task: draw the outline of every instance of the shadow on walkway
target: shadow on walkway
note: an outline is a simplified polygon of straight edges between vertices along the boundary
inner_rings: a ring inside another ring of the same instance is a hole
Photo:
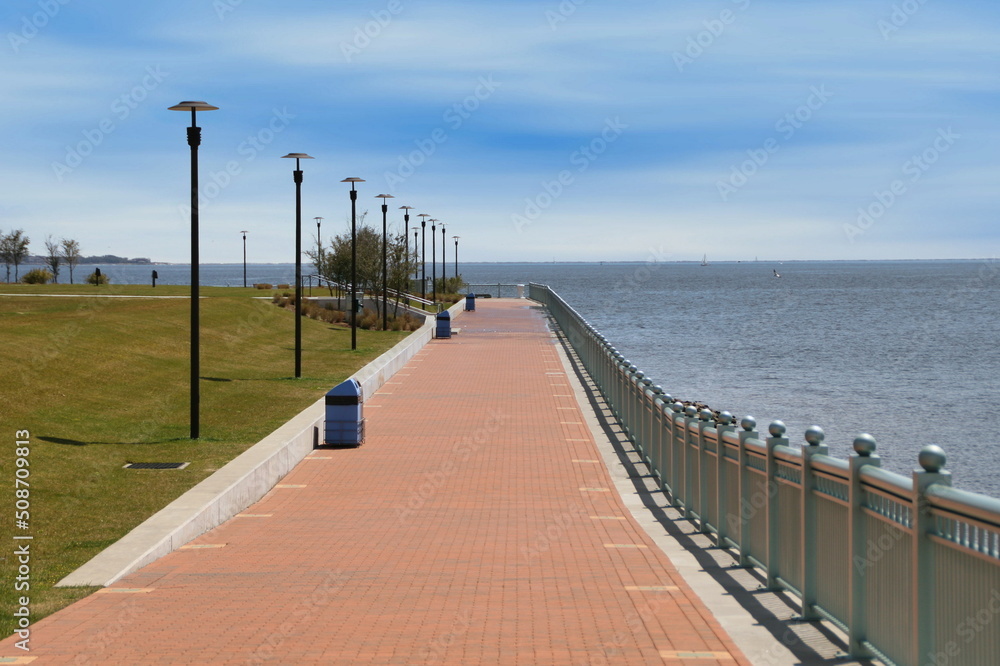
[[[702,570],[775,638],[776,650],[763,654],[746,653],[754,664],[778,663],[786,649],[803,665],[881,664],[877,661],[853,659],[846,654],[846,636],[829,622],[806,622],[797,620],[801,611],[799,600],[785,591],[769,591],[765,589],[766,576],[759,569],[739,567],[734,554],[729,549],[719,547],[714,535],[700,533],[696,525],[682,516],[670,503],[669,498],[659,486],[657,478],[629,440],[577,354],[556,322],[544,308],[540,308],[563,347],[603,432],[612,446],[638,497],[669,537],[675,540],[696,559]]]

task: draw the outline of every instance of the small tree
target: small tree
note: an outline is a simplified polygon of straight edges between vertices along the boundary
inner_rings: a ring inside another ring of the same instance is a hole
[[[15,281],[19,280],[19,264],[27,257],[30,239],[24,235],[24,231],[19,229],[11,231],[8,235],[0,235],[0,254],[6,266],[6,281],[10,283],[10,267],[13,263],[15,270]]]
[[[46,237],[44,242],[48,255],[46,258],[46,264],[50,267],[54,283],[58,283],[59,268],[61,264],[62,260],[61,248],[59,243],[52,239],[51,235]]]
[[[70,274],[70,283],[74,284],[73,273],[75,266],[79,263],[81,256],[79,242],[75,240],[67,239],[62,239],[63,258],[68,266]]]

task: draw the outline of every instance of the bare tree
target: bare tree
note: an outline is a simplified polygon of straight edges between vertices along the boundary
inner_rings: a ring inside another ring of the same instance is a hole
[[[59,270],[62,260],[61,248],[59,243],[52,239],[51,235],[48,235],[44,242],[48,255],[45,262],[50,268],[53,275],[53,282],[58,283]]]
[[[62,256],[69,268],[70,276],[70,283],[73,284],[73,273],[75,266],[79,263],[81,256],[79,242],[71,239],[61,239],[63,252]]]

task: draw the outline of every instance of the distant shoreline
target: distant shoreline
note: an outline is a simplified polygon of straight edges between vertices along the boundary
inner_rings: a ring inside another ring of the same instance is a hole
[[[709,266],[716,264],[782,264],[805,263],[841,263],[936,262],[985,262],[1000,261],[997,257],[974,258],[904,259],[804,259],[716,260],[709,262]],[[483,266],[552,265],[640,265],[652,263],[671,264],[702,264],[700,259],[681,260],[677,259],[653,262],[634,260],[543,261],[475,261],[461,262],[461,265]],[[128,262],[129,265],[189,266],[188,262]],[[248,262],[247,266],[290,266],[293,262]],[[201,266],[242,266],[243,262],[201,262]],[[102,264],[79,264],[89,266]]]

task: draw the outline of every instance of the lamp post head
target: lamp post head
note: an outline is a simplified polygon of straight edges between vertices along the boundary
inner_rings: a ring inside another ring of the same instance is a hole
[[[239,233],[243,235],[245,239],[247,232],[249,231],[246,230],[241,230]]]
[[[294,158],[296,161],[296,171],[300,171],[300,165],[299,160],[304,159],[314,159],[313,157],[307,154],[303,153],[289,153],[281,158]],[[300,182],[301,178],[299,174],[295,177],[297,178],[296,182]]]
[[[348,177],[339,182],[347,183],[347,182],[351,183],[352,191],[356,190],[355,189],[355,183],[366,182],[365,180],[357,177]]]
[[[168,108],[168,110],[177,111],[190,111],[191,115],[191,124],[188,134],[188,140],[192,148],[196,148],[200,143],[200,128],[197,127],[196,116],[196,112],[199,110],[205,111],[218,110],[219,107],[214,106],[202,101],[183,101],[176,105]]]
[[[406,205],[402,206],[399,208],[408,211],[414,209],[414,207]]]
[[[393,195],[389,194],[380,194],[375,196],[375,198],[381,198],[383,199],[383,203],[385,203],[385,200],[389,198],[395,198]]]
[[[168,108],[168,110],[179,111],[205,111],[218,110],[219,107],[214,106],[202,101],[183,101],[176,105]]]

